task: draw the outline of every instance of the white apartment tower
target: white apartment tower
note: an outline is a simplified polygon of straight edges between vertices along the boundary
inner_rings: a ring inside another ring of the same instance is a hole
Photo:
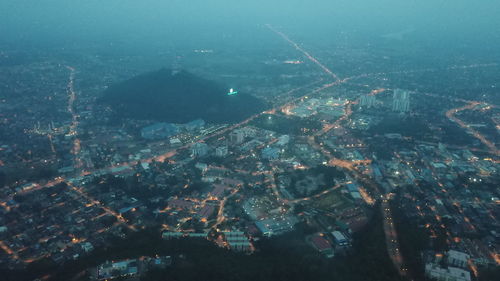
[[[400,113],[409,112],[410,110],[410,92],[408,91],[403,90],[399,89],[395,89],[393,95],[392,110],[396,112],[402,112]]]

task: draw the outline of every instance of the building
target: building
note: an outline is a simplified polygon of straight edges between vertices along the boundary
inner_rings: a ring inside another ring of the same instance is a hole
[[[194,120],[185,124],[184,127],[187,131],[193,131],[202,129],[205,125],[205,121],[202,119],[198,119]]]
[[[447,262],[449,266],[451,266],[463,268],[467,268],[470,257],[468,254],[461,252],[453,250],[449,250],[447,253]]]
[[[277,235],[293,230],[295,224],[296,224],[297,220],[294,218],[289,217],[291,218],[287,218],[275,219],[274,218],[262,220],[255,223],[256,226],[263,235],[266,236],[271,237],[269,236]]]
[[[87,253],[88,253],[94,250],[94,249],[93,245],[89,242],[85,242],[81,244],[81,246],[84,252]]]
[[[165,138],[170,137],[179,133],[180,129],[177,125],[169,123],[157,123],[146,127],[141,130],[141,135],[143,138],[152,140]]]
[[[111,280],[115,279],[122,280],[138,280],[140,276],[146,273],[153,268],[165,268],[171,265],[173,259],[169,256],[159,256],[151,257],[143,256],[136,259],[129,259],[117,261],[108,261],[92,269],[96,269],[96,275],[92,274],[91,280]]]
[[[279,137],[277,143],[275,143],[279,146],[284,146],[288,144],[290,140],[290,136],[288,135],[283,135]]]
[[[339,231],[335,231],[331,233],[334,239],[335,244],[342,247],[346,247],[349,246],[349,241],[345,236],[344,234]]]
[[[207,144],[198,142],[199,143],[195,143],[192,147],[192,155],[195,157],[201,157],[207,155],[208,151],[208,146]]]
[[[262,158],[268,160],[275,160],[279,158],[279,156],[280,150],[276,148],[271,147],[267,147],[262,150]]]
[[[208,237],[208,233],[200,232],[202,233],[186,232],[174,232],[166,231],[162,233],[162,238],[168,240],[172,239],[189,238],[198,238],[207,239]]]
[[[210,197],[219,198],[219,199],[222,198],[222,197],[227,190],[230,190],[230,187],[225,185],[219,184],[214,184],[214,188],[210,193]]]
[[[220,146],[222,147],[217,147],[215,151],[215,155],[218,157],[226,157],[228,154],[228,147],[226,146]]]
[[[245,138],[253,138],[257,135],[257,131],[256,129],[252,127],[247,126],[240,129],[239,130],[243,132]]]
[[[374,107],[376,103],[376,99],[374,95],[370,94],[366,95],[361,96],[360,101],[360,106],[365,108],[369,108]]]
[[[319,251],[322,254],[330,258],[334,256],[334,252],[332,247],[329,241],[321,234],[316,234],[311,237],[311,242],[315,249]]]
[[[198,163],[195,164],[195,168],[199,169],[202,173],[206,172],[208,170],[208,166],[207,164],[198,162]]]
[[[180,139],[178,138],[171,138],[170,141],[170,145],[176,147],[182,146],[182,143]]]
[[[211,205],[206,205],[200,209],[196,214],[196,215],[202,222],[206,222],[214,213],[215,209],[215,207]]]
[[[228,171],[229,170],[223,167],[209,166],[208,169],[203,176],[202,181],[207,182],[213,182],[219,179],[220,180],[221,180],[226,177]]]
[[[163,269],[172,264],[172,257],[170,256],[156,256],[158,257],[144,259],[148,262],[147,264],[149,268],[158,268]]]
[[[314,114],[314,110],[310,109],[309,107],[305,105],[301,105],[294,108],[290,111],[293,115],[298,117],[303,118],[309,117]]]
[[[396,112],[402,112],[400,113],[409,112],[410,108],[410,95],[409,91],[402,90],[400,89],[395,89],[393,95],[392,110]]]
[[[362,200],[362,197],[360,193],[359,194],[359,189],[357,185],[353,183],[350,183],[346,186],[349,193],[353,199],[358,200]]]
[[[232,231],[228,232],[223,232],[226,241],[230,249],[236,251],[245,252],[249,252],[253,250],[252,244],[250,243],[249,239],[245,236],[243,232],[239,231]]]
[[[129,260],[125,260],[114,262],[107,262],[98,266],[97,269],[97,280],[105,280],[118,278],[123,277],[130,277],[138,275],[138,263],[136,259],[131,259]]]
[[[254,149],[259,146],[263,145],[264,143],[257,139],[253,139],[245,143],[238,148],[243,152],[248,152]]]
[[[245,139],[245,135],[244,131],[240,130],[233,130],[229,135],[229,139],[232,144],[239,144],[243,143],[244,139]]]
[[[436,264],[428,263],[425,267],[425,272],[427,277],[439,281],[470,281],[471,277],[469,272],[459,268],[453,267],[443,268]]]

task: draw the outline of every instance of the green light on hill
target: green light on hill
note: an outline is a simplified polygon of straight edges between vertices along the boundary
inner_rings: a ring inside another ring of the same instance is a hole
[[[231,88],[229,92],[226,94],[229,96],[235,95],[239,93],[236,91],[232,88]]]

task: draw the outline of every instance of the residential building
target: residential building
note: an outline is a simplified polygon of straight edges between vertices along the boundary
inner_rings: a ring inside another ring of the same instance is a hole
[[[371,94],[367,94],[369,95],[365,95],[361,96],[360,101],[360,106],[366,108],[370,108],[375,106],[376,100],[375,96]]]
[[[219,146],[221,147],[217,147],[215,151],[215,155],[218,157],[226,157],[228,154],[228,147],[226,146]]]
[[[198,142],[199,143],[195,143],[192,147],[192,155],[195,157],[200,157],[205,156],[208,152],[208,146],[207,144]]]
[[[410,95],[409,91],[402,90],[400,89],[396,89],[393,94],[392,109],[393,111],[398,112],[404,113],[405,112],[409,112],[410,108]]]
[[[245,139],[245,135],[244,131],[240,130],[233,130],[229,135],[229,139],[232,144],[239,144],[243,143],[244,139]]]
[[[436,264],[428,263],[425,267],[425,271],[428,278],[434,279],[438,281],[470,281],[471,277],[469,272],[459,268],[453,267],[443,268]]]
[[[447,253],[447,261],[448,265],[456,267],[465,268],[467,268],[470,257],[468,254],[459,251],[453,250],[449,250]]]

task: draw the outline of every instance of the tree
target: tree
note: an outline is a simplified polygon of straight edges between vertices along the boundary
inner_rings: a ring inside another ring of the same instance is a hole
[[[0,188],[5,186],[6,182],[7,182],[7,178],[6,174],[2,171],[0,171]]]

